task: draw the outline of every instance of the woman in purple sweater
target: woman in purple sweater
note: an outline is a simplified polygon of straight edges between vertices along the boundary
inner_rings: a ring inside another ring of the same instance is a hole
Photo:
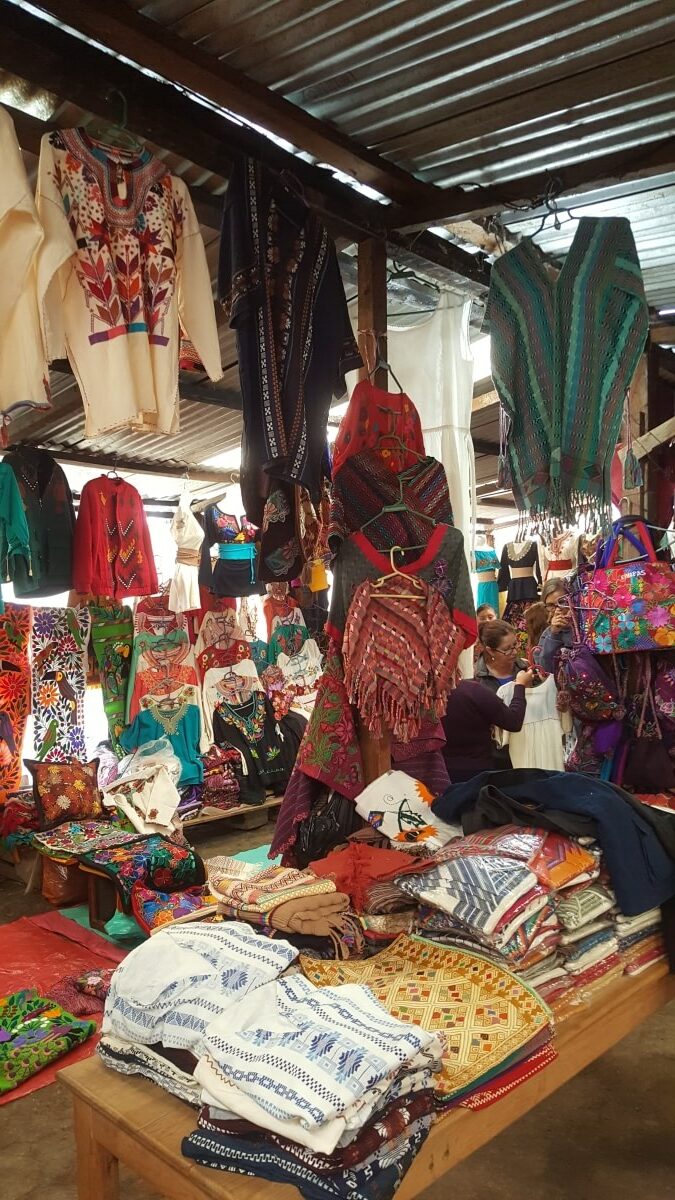
[[[473,680],[461,681],[449,695],[443,724],[446,740],[444,755],[451,782],[462,782],[485,770],[500,769],[511,764],[504,761],[504,751],[499,751],[492,738],[492,728],[496,727],[513,732],[521,731],[526,705],[526,689],[532,685],[532,673],[517,658],[517,632],[505,622],[493,621],[481,627],[483,673]],[[508,706],[495,693],[501,684],[515,679],[513,698]]]

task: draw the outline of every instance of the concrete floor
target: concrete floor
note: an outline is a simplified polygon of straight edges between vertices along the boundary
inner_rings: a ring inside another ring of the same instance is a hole
[[[675,1002],[647,1021],[633,1034],[429,1190],[419,1200],[561,1200],[675,1200]],[[0,1138],[2,1169],[1,1200],[76,1200],[74,1153],[69,1110],[58,1085],[53,1085],[0,1109]],[[270,825],[260,830],[201,836],[196,844],[204,856],[247,850],[270,840]],[[0,879],[0,924],[41,911],[47,907],[38,895],[25,895],[21,886]],[[156,1195],[123,1170],[120,1189],[122,1200],[157,1200]]]

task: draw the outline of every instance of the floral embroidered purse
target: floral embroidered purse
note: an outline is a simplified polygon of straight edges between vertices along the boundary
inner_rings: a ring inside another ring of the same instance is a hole
[[[595,567],[587,567],[577,578],[573,587],[571,600],[579,623],[582,641],[595,654],[621,653],[675,648],[675,572],[671,563],[657,559],[650,535],[644,523],[631,517],[615,522],[611,535],[599,551]],[[618,562],[619,540],[624,536],[642,556],[632,561]]]

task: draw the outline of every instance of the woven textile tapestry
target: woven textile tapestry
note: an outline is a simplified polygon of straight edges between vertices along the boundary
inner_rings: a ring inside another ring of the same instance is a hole
[[[585,218],[581,218],[559,276],[551,280],[537,246],[528,237],[494,263],[485,320],[491,335],[491,373],[501,402],[504,421],[502,476],[512,487],[519,511],[527,513],[532,525],[544,530],[551,525],[575,526],[583,512],[596,524],[611,517],[610,467],[620,430],[625,394],[634,374],[648,331],[648,313],[641,270],[629,221],[624,218]]]
[[[40,761],[66,762],[73,758],[84,760],[86,756],[84,725],[84,699],[87,682],[87,655],[91,618],[87,608],[41,608],[35,610],[31,640],[33,687],[34,741],[35,758]]]
[[[31,675],[28,657],[28,649],[32,620],[32,611],[29,607],[7,603],[4,614],[0,614],[0,713],[8,717],[13,738],[13,746],[4,737],[0,757],[0,805],[4,804],[11,793],[18,791],[21,783],[22,765],[21,753],[27,719],[31,705]]]
[[[320,987],[351,983],[365,984],[394,1018],[406,1023],[413,1023],[442,1036],[445,1045],[441,1070],[435,1081],[437,1096],[446,1101],[478,1086],[517,1056],[524,1057],[535,1037],[551,1034],[549,1009],[539,997],[510,972],[479,955],[444,947],[403,935],[389,948],[367,961],[340,963],[299,959],[305,976]]]
[[[152,835],[128,844],[118,844],[100,849],[82,856],[82,863],[108,876],[116,886],[125,911],[129,912],[132,887],[137,881],[164,891],[176,891],[205,882],[205,871],[203,862],[194,850],[180,846],[159,835]]]

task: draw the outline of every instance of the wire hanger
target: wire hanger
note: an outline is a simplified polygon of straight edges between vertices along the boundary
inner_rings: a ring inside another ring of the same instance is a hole
[[[579,221],[570,208],[562,208],[557,204],[556,195],[562,188],[562,181],[552,177],[549,181],[542,201],[546,209],[543,215],[538,229],[527,237],[534,239],[542,232],[549,218],[553,218],[553,227],[556,231],[560,230],[563,223],[560,218],[561,212],[566,213],[568,221]]]
[[[404,548],[400,546],[392,546],[389,553],[392,571],[378,578],[371,586],[381,598],[391,598],[396,599],[403,598],[423,600],[425,591],[425,584],[418,579],[398,569],[394,563],[394,554],[404,552]],[[405,579],[408,584],[418,590],[408,593],[386,593],[379,590],[382,585],[388,580],[397,577]],[[405,548],[406,549],[425,549],[424,545]]]
[[[392,260],[392,266],[387,271],[387,283],[400,280],[405,281],[413,281],[424,287],[428,287],[440,295],[441,288],[431,279],[425,279],[420,276],[413,270],[402,265],[395,260]]]
[[[118,479],[120,478],[119,474],[117,470],[118,454],[114,453],[113,462],[112,468],[106,473],[106,478],[114,478]]]

